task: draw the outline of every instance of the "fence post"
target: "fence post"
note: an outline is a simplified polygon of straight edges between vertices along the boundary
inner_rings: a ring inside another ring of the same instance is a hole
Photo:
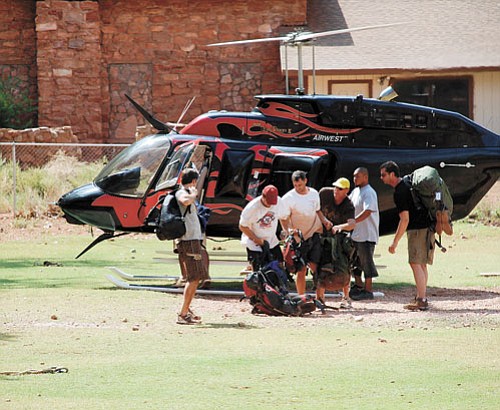
[[[17,201],[16,194],[16,150],[15,141],[13,141],[12,144],[12,154],[13,174],[13,216],[15,219],[16,213],[16,199]]]

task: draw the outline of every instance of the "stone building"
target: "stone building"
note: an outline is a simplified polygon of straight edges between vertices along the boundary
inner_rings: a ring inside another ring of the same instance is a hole
[[[436,89],[436,79],[451,83],[451,89],[445,97],[448,101],[461,99],[468,111],[464,113],[496,132],[500,132],[500,118],[495,110],[500,102],[500,69],[499,32],[500,9],[496,0],[473,1],[429,0],[421,2],[403,2],[399,0],[226,0],[202,1],[168,0],[96,0],[92,1],[48,0],[1,0],[0,5],[0,75],[20,77],[38,104],[38,125],[43,126],[70,126],[81,142],[133,142],[135,126],[145,122],[123,95],[128,93],[162,121],[176,121],[188,100],[197,97],[183,121],[212,109],[247,110],[253,106],[255,93],[284,93],[284,50],[273,41],[249,46],[207,47],[208,43],[283,35],[298,26],[315,31],[349,28],[405,20],[412,24],[385,31],[353,33],[322,40],[317,43],[317,81],[313,82],[309,47],[305,57],[307,92],[362,94],[376,97],[381,88],[399,81],[427,80],[421,90]],[[292,48],[288,56],[291,79],[297,75]],[[410,88],[408,99],[426,102]],[[463,92],[458,97],[452,84],[459,84]],[[471,15],[477,16],[476,21],[466,24]]]
[[[256,47],[225,49],[206,47],[211,42],[273,35],[280,27],[305,24],[306,0],[235,0],[231,1],[133,0],[66,1],[60,0],[1,0],[0,5],[0,73],[4,76],[13,75],[23,79],[38,102],[38,125],[43,126],[71,126],[81,142],[132,142],[136,124],[144,122],[124,96],[126,92],[162,120],[176,121],[189,98],[197,96],[185,120],[211,109],[247,110],[253,106],[253,95],[263,92],[282,92],[284,87],[279,61],[279,48],[272,44]]]

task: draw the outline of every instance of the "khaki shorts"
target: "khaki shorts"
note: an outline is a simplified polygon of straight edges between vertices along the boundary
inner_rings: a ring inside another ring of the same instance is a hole
[[[407,231],[408,249],[409,263],[416,264],[428,264],[432,266],[435,246],[435,237],[433,232],[427,228],[412,230]]]

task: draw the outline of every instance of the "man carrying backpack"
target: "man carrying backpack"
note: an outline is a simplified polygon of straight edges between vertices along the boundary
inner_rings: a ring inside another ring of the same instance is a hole
[[[411,191],[411,187],[404,182],[400,175],[400,171],[398,165],[392,161],[387,161],[380,166],[380,176],[382,181],[386,184],[394,188],[394,199],[400,218],[396,233],[392,243],[389,247],[389,252],[394,254],[401,238],[407,231],[409,263],[413,272],[417,293],[415,299],[403,308],[414,311],[423,311],[428,309],[428,301],[426,295],[426,291],[428,279],[428,270],[427,265],[433,263],[434,247],[434,234],[430,228],[431,222],[428,213],[426,209],[417,209],[414,203]]]
[[[197,192],[196,185],[199,175],[197,171],[191,168],[187,168],[182,171],[181,178],[181,186],[176,192],[175,197],[179,205],[181,213],[184,217],[186,231],[184,235],[180,237],[177,246],[182,272],[186,272],[186,282],[183,295],[183,303],[176,323],[189,325],[201,323],[201,318],[193,313],[190,306],[196,292],[199,282],[208,278],[208,269],[202,258],[202,245],[203,235],[199,218],[197,213],[196,204]]]

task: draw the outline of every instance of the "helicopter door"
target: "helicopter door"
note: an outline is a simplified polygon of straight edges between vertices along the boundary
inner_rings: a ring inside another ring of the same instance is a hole
[[[297,170],[301,170],[307,173],[308,185],[318,190],[324,185],[327,174],[329,157],[327,151],[323,150],[309,150],[307,153],[302,150],[290,148],[289,150],[282,147],[271,147],[270,152],[275,152],[271,167],[270,180],[270,184],[275,185],[278,189],[280,196],[282,196],[291,189],[293,188],[291,177],[292,173]]]

